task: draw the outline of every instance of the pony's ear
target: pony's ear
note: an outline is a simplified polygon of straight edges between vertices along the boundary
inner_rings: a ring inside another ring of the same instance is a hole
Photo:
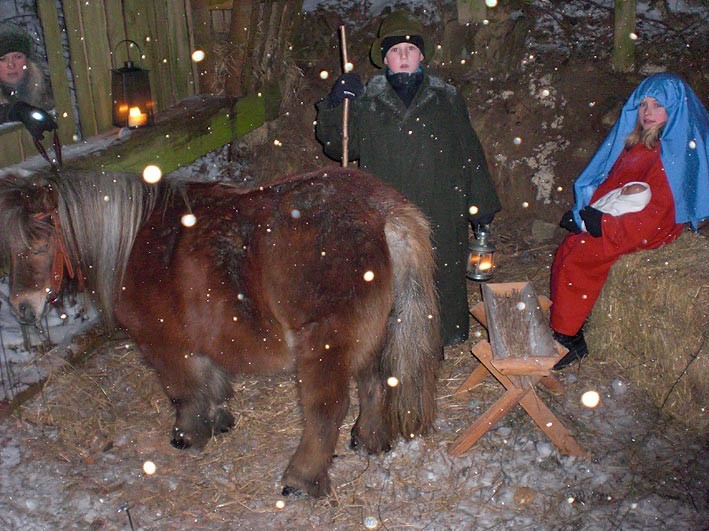
[[[25,206],[29,215],[33,215],[50,214],[55,212],[57,207],[57,201],[56,184],[49,180],[42,179],[32,182],[31,186],[27,188],[27,192],[24,198]]]
[[[0,176],[0,211],[15,210],[22,207],[27,214],[32,215],[52,212],[56,207],[56,196],[52,182],[45,177],[23,176],[11,173]]]
[[[55,190],[57,186],[45,177],[24,176],[13,174],[5,174],[0,179],[0,226],[4,236],[0,240],[0,245],[5,245],[11,241],[23,241],[27,242],[37,235],[46,234],[51,226],[48,216],[56,210],[57,202]]]

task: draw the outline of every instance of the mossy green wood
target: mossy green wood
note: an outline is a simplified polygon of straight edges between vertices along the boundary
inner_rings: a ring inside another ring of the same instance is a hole
[[[1,126],[0,133],[2,140],[2,149],[0,149],[0,168],[14,164],[20,160],[23,160],[23,155],[22,132],[24,128],[20,123],[11,125],[9,124]]]
[[[171,172],[240,137],[264,123],[266,119],[267,98],[260,94],[242,98],[233,104],[234,100],[221,97],[200,96],[198,101],[188,101],[179,109],[170,109],[169,116],[154,127],[135,130],[127,140],[111,146],[97,155],[93,154],[65,164],[65,171],[76,169],[123,171],[140,173],[146,165],[154,164],[160,167],[163,173]]]
[[[76,131],[75,115],[67,78],[66,63],[63,46],[56,0],[38,0],[37,4],[38,14],[42,24],[50,79],[55,105],[56,115],[55,119],[58,125],[59,137],[63,144],[68,144],[74,141],[74,135]],[[18,163],[20,159],[15,159],[11,163]]]

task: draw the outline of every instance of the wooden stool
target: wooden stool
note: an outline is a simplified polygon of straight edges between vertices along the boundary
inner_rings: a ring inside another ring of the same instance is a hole
[[[529,281],[520,283],[482,284],[483,302],[473,307],[472,314],[488,331],[490,342],[482,340],[473,347],[472,352],[481,363],[455,392],[453,396],[465,394],[492,374],[507,390],[489,409],[468,428],[448,448],[449,454],[456,456],[462,455],[502,418],[518,404],[526,411],[563,454],[586,458],[590,457],[534,391],[534,387],[540,383],[555,393],[563,393],[563,384],[550,372],[554,366],[568,351],[555,341],[542,315],[552,304],[547,297],[537,297]]]

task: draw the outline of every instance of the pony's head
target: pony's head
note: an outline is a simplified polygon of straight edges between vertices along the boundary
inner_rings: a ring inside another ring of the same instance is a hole
[[[10,304],[21,322],[31,324],[40,320],[47,308],[47,302],[57,298],[65,277],[75,277],[80,287],[86,288],[106,324],[113,325],[113,304],[120,291],[120,284],[137,233],[142,223],[152,211],[159,193],[154,185],[146,185],[138,175],[98,172],[73,172],[69,174],[22,177],[14,176],[0,177],[0,253],[2,262],[10,266]]]
[[[9,282],[10,286],[9,303],[21,324],[34,324],[41,318],[47,307],[47,302],[56,296],[56,282],[52,283],[53,267],[57,253],[57,235],[56,231],[57,207],[56,187],[50,176],[21,177],[14,175],[8,175],[0,178],[0,263],[9,268]]]

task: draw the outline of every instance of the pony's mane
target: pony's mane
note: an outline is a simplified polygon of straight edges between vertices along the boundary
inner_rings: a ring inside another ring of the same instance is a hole
[[[63,237],[71,258],[76,264],[94,301],[108,324],[113,324],[113,311],[115,298],[119,294],[123,277],[132,248],[139,229],[152,212],[156,204],[160,188],[146,183],[138,176],[130,174],[81,172],[61,176],[55,182],[57,193],[57,211]]]
[[[121,173],[73,172],[68,173],[32,175],[28,177],[8,176],[0,178],[0,257],[7,260],[10,244],[19,242],[29,249],[36,238],[48,235],[55,226],[50,217],[42,214],[56,215],[60,229],[58,237],[63,239],[75,269],[81,272],[85,286],[107,324],[113,325],[114,300],[118,294],[131,250],[140,227],[153,210],[164,186],[147,185],[139,176]]]

